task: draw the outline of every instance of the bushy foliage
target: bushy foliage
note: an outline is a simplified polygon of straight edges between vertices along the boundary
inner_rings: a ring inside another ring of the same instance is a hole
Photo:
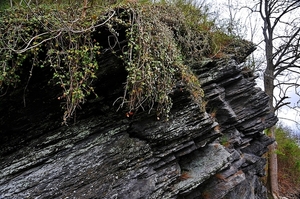
[[[130,111],[134,111],[138,109],[148,109],[150,112],[155,105],[158,115],[168,115],[172,105],[170,94],[177,81],[183,82],[194,100],[201,108],[204,95],[198,79],[190,69],[189,64],[196,62],[201,62],[209,58],[221,58],[226,57],[225,47],[236,40],[213,28],[214,24],[201,10],[190,3],[182,0],[174,1],[151,3],[151,1],[141,4],[134,1],[112,1],[113,3],[94,2],[90,1],[93,5],[86,8],[76,1],[74,4],[50,3],[28,6],[14,6],[1,12],[0,27],[1,34],[0,47],[0,90],[8,86],[15,86],[20,85],[19,71],[22,71],[22,65],[26,62],[35,67],[50,67],[53,72],[52,84],[62,87],[62,93],[59,99],[64,101],[65,112],[63,118],[65,123],[73,114],[76,109],[94,90],[92,83],[97,70],[101,70],[96,58],[101,52],[102,44],[95,41],[93,35],[98,34],[99,28],[104,27],[109,30],[110,36],[118,40],[119,33],[116,27],[125,29],[127,44],[118,55],[123,61],[128,74],[124,94],[121,98],[120,108],[124,106]],[[221,51],[225,53],[217,56]]]
[[[198,47],[200,48],[203,42],[200,40],[190,44],[190,35],[184,34],[191,30],[186,27],[184,15],[174,6],[154,5],[150,6],[143,6],[142,10],[137,7],[131,9],[130,27],[127,31],[127,36],[129,41],[127,50],[123,53],[122,57],[125,62],[128,75],[125,94],[123,99],[123,103],[128,103],[130,111],[137,109],[146,105],[151,109],[156,102],[158,104],[157,111],[157,115],[164,115],[168,116],[172,103],[171,99],[169,95],[177,81],[183,81],[187,88],[191,93],[194,100],[201,106],[201,100],[204,95],[198,79],[184,62],[185,57],[187,57],[184,53],[183,47],[187,48],[188,45],[194,48]],[[200,59],[204,58],[203,54],[199,53],[193,59]],[[197,34],[201,35],[197,31],[193,36]]]
[[[300,148],[296,141],[292,136],[291,131],[286,128],[281,127],[276,129],[276,138],[278,146],[277,150],[278,158],[278,165],[279,183],[282,191],[291,192],[295,191],[298,186],[299,189],[300,185]]]

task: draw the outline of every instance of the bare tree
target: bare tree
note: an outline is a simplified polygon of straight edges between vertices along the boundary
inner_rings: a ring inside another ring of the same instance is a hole
[[[256,28],[257,24],[251,24],[254,20],[262,26],[262,42],[259,43],[259,48],[263,49],[264,59],[264,63],[259,63],[259,65],[265,65],[259,70],[263,72],[264,82],[264,90],[269,96],[269,104],[272,112],[276,113],[284,107],[288,107],[299,112],[300,102],[293,104],[289,101],[291,95],[300,97],[300,26],[299,28],[300,20],[299,12],[300,10],[300,1],[296,0],[256,0],[253,2],[246,2],[227,0],[227,5],[225,5],[229,12],[227,17],[229,22],[227,24],[229,29],[228,32],[230,35],[233,31],[240,32],[234,24],[239,17],[237,17],[237,12],[242,12],[244,16],[241,18],[245,18],[245,8],[249,9],[252,14],[250,19],[247,24],[248,34],[251,32],[250,39],[252,42],[255,34],[257,38],[260,37],[257,33]],[[277,176],[277,156],[275,152],[276,148],[276,142],[269,147],[268,180],[268,187],[273,198],[279,198],[279,190]],[[275,138],[275,127],[273,127],[268,130],[269,136]],[[255,60],[255,64],[257,64],[257,58],[252,58],[251,63]],[[282,119],[292,120],[290,118],[279,118]],[[259,21],[256,21],[259,15]],[[297,121],[294,122],[299,125]]]
[[[298,0],[259,0],[253,9],[258,12],[263,22],[262,32],[265,45],[265,51],[266,67],[264,71],[264,88],[269,97],[269,106],[274,113],[284,106],[291,105],[287,100],[289,98],[288,91],[293,87],[295,90],[298,96],[297,88],[300,86],[299,82],[300,66],[299,62],[300,54],[299,38],[300,29],[298,25],[300,18],[296,13],[300,11],[300,4]],[[279,198],[279,194],[277,168],[277,156],[275,152],[276,148],[276,142],[269,147],[268,181],[268,186],[273,198],[275,199]],[[269,128],[269,136],[275,138],[275,127]]]

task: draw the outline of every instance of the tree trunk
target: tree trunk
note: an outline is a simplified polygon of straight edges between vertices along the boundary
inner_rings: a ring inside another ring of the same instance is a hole
[[[275,141],[273,144],[269,146],[268,161],[268,180],[267,184],[269,188],[271,195],[273,199],[278,199],[279,197],[278,177],[277,160],[277,156],[276,151],[277,145]],[[271,112],[274,112],[273,98],[274,86],[274,67],[271,59],[267,56],[267,67],[264,74],[264,88],[269,97],[269,104]],[[268,133],[270,137],[275,139],[275,132],[276,126],[274,126],[269,129],[269,133]],[[270,47],[271,45],[267,46],[265,47]],[[266,50],[268,56],[268,49],[267,51]],[[269,54],[271,51],[270,49]]]
[[[276,142],[269,146],[268,161],[268,180],[267,184],[271,193],[273,199],[278,199],[279,197],[279,193],[278,180],[277,157],[276,150],[277,146]],[[267,63],[268,61],[267,67],[264,74],[264,84],[265,92],[268,94],[269,98],[269,104],[271,112],[274,112],[273,98],[274,82],[274,68],[272,62],[272,60],[267,58]],[[276,127],[274,126],[269,129],[269,133],[268,133],[270,137],[275,139],[275,131]]]
[[[267,65],[264,74],[264,89],[269,97],[269,101],[270,111],[274,113],[275,111],[273,103],[274,91],[274,75],[275,67],[273,61],[273,29],[270,18],[266,17],[264,20],[264,25],[263,32],[265,43],[265,48]],[[269,146],[268,159],[268,178],[267,185],[269,188],[271,195],[272,199],[277,199],[279,195],[277,165],[277,155],[275,150],[276,148],[276,143]],[[275,139],[275,131],[276,127],[274,126],[269,129],[269,136]],[[270,16],[270,10],[268,10],[268,6],[265,6],[265,11],[266,16]],[[265,0],[265,5],[268,5],[268,1]]]
[[[274,199],[278,199],[280,198],[279,196],[278,177],[277,156],[276,151],[277,147],[277,143],[275,141],[273,144],[269,145],[268,162],[268,186],[271,193],[271,197]],[[269,129],[269,135],[270,137],[275,139],[275,126],[274,126]]]

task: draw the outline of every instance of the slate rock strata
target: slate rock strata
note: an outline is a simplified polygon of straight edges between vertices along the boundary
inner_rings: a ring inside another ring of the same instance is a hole
[[[102,199],[175,198],[190,199],[195,198],[212,199],[267,198],[266,190],[259,178],[265,175],[264,170],[266,161],[262,156],[273,141],[263,133],[264,129],[276,123],[277,118],[269,112],[267,95],[255,86],[254,78],[246,75],[235,60],[228,61],[212,61],[199,68],[196,63],[193,68],[201,80],[206,96],[206,112],[201,112],[198,106],[193,103],[186,92],[175,91],[173,97],[174,103],[169,121],[157,120],[155,115],[144,112],[138,112],[131,118],[126,118],[122,111],[116,112],[117,107],[111,106],[118,95],[122,94],[122,82],[127,75],[123,72],[115,73],[121,66],[108,66],[113,69],[102,74],[103,79],[120,79],[119,83],[108,81],[105,87],[111,89],[95,100],[90,100],[78,114],[76,124],[65,126],[58,125],[59,111],[50,107],[58,104],[28,96],[28,101],[36,99],[35,103],[27,105],[26,110],[34,110],[38,107],[39,111],[25,111],[17,109],[1,98],[6,107],[0,110],[2,115],[10,107],[10,120],[2,120],[0,134],[5,140],[0,145],[0,198],[97,198]],[[113,55],[108,58],[107,63],[113,64]],[[41,88],[40,92],[48,93]]]

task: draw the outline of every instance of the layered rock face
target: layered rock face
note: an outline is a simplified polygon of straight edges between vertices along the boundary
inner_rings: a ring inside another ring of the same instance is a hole
[[[22,98],[8,101],[2,100],[1,116],[6,114],[1,123],[1,132],[0,187],[0,198],[97,198],[102,199],[175,198],[190,199],[194,198],[213,199],[227,198],[231,199],[252,198],[267,199],[266,189],[260,179],[265,173],[264,168],[267,161],[262,156],[273,141],[263,133],[264,129],[276,123],[277,118],[269,112],[267,95],[255,86],[254,78],[240,68],[236,61],[212,61],[199,68],[196,63],[193,68],[201,80],[206,96],[206,112],[201,111],[182,88],[176,89],[173,94],[173,107],[168,121],[158,120],[154,113],[138,112],[128,119],[123,111],[116,112],[117,107],[112,105],[116,98],[121,95],[124,79],[126,75],[113,56],[105,61],[111,69],[99,74],[106,84],[97,87],[104,90],[97,100],[90,100],[77,115],[77,122],[68,126],[61,126],[59,122],[59,111],[52,107],[57,106],[57,102],[50,103],[43,98],[43,95],[55,97],[48,91],[46,86],[33,87],[28,95],[26,108],[18,108]],[[34,93],[39,92],[38,97]]]

